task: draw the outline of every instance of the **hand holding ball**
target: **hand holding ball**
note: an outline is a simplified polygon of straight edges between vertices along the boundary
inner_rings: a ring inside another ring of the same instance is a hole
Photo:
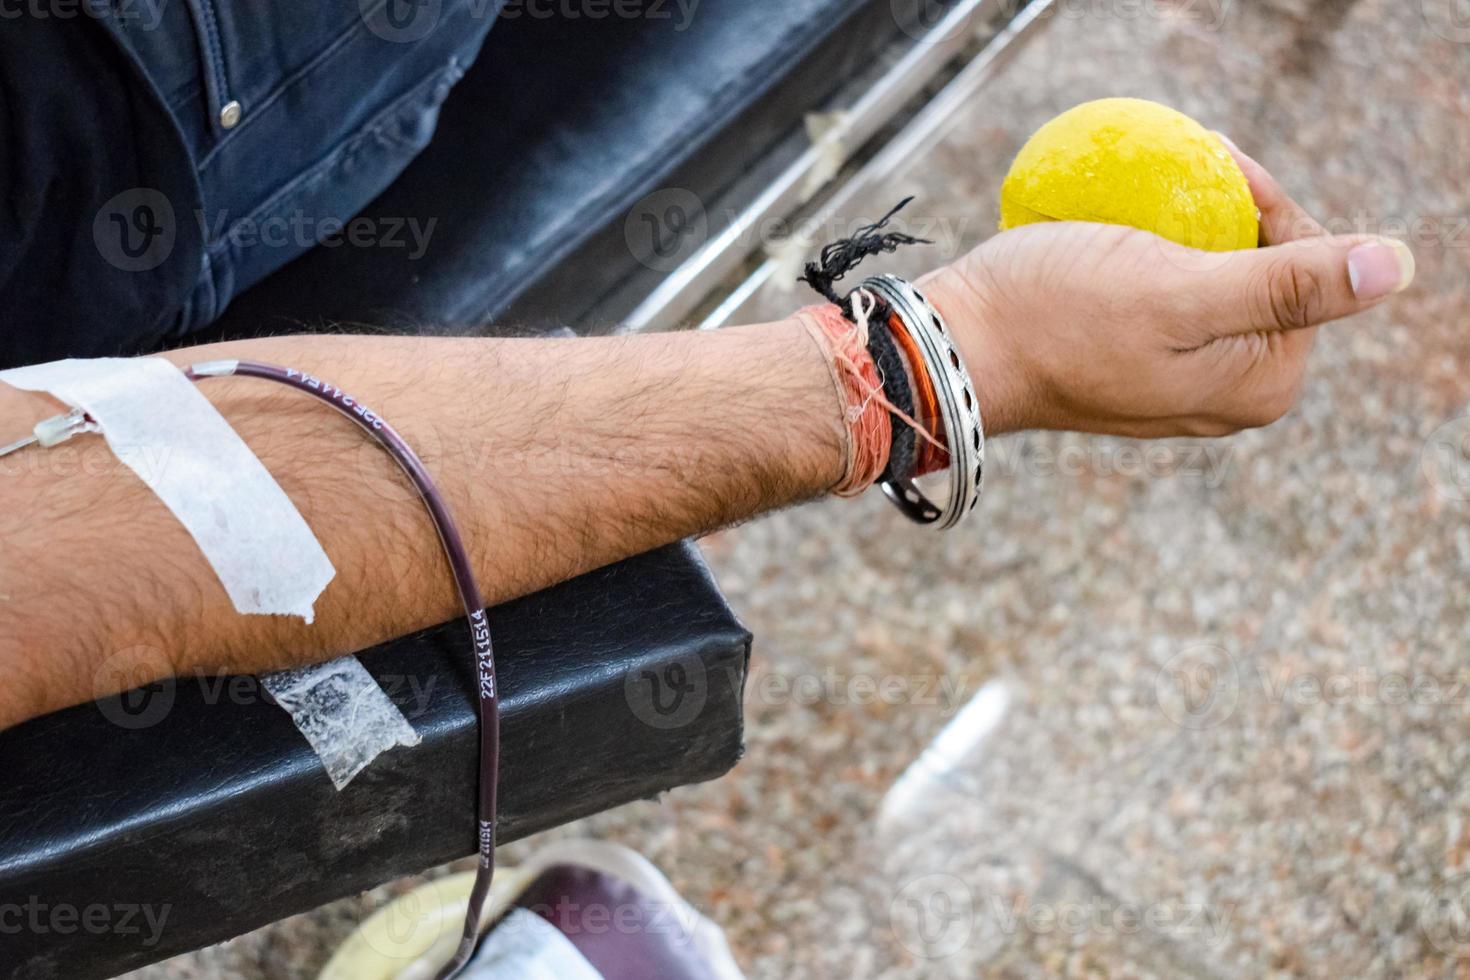
[[[1185,246],[1217,252],[1253,248],[1258,244],[1258,213],[1247,181],[1238,164],[1217,137],[1188,116],[1152,101],[1129,98],[1107,98],[1078,105],[1044,124],[1020,150],[1001,188],[1001,230],[1042,221],[1083,221],[1125,225],[1149,231]]]
[[[921,282],[926,295],[949,320],[984,411],[987,434],[1028,429],[1074,430],[1132,437],[1209,437],[1272,423],[1293,406],[1320,325],[1372,308],[1408,286],[1414,275],[1414,259],[1402,242],[1370,234],[1331,235],[1264,168],[1192,120],[1166,107],[1135,99],[1107,99],[1080,105],[1045,124],[1021,148],[1001,190],[1001,232]]]

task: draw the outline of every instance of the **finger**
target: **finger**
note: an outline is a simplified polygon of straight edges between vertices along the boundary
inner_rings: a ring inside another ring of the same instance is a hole
[[[1260,219],[1262,243],[1266,245],[1277,245],[1304,238],[1325,235],[1325,229],[1303,208],[1292,199],[1264,167],[1243,152],[1223,133],[1216,131],[1216,135],[1235,159],[1247,179],[1253,197],[1260,212]]]
[[[1312,237],[1278,246],[1230,253],[1224,262],[1211,272],[1181,272],[1184,281],[1177,286],[1188,291],[1196,323],[1209,340],[1238,335],[1303,330],[1365,309],[1408,286],[1414,275],[1414,258],[1406,245],[1394,239],[1372,236]]]

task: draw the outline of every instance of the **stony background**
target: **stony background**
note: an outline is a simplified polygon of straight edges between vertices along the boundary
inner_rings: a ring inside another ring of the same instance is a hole
[[[748,754],[735,773],[505,848],[511,862],[551,837],[589,835],[625,842],[649,856],[726,931],[752,978],[1043,976],[1470,977],[1470,692],[1470,176],[1470,12],[1457,0],[1071,0],[893,194],[920,193],[914,216],[934,220],[942,258],[990,234],[1001,175],[1026,135],[1053,114],[1089,98],[1120,94],[1159,99],[1229,133],[1333,229],[1398,234],[1417,252],[1419,280],[1399,301],[1322,333],[1302,404],[1283,423],[1219,443],[1154,444],[1050,434],[996,441],[980,522],[945,539],[916,532],[876,496],[799,508],[707,540],[706,552],[732,602],[758,637],[747,696]],[[138,980],[181,976],[310,977],[359,918],[414,882],[401,882],[135,975]],[[774,316],[796,298],[772,292],[756,304]],[[896,262],[896,271],[919,272],[933,252]],[[951,734],[889,791],[951,721]],[[871,697],[866,681],[888,683],[892,703]]]

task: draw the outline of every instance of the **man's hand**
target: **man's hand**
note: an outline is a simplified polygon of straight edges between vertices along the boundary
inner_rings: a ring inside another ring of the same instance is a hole
[[[1318,325],[1368,308],[1408,285],[1414,270],[1412,255],[1401,242],[1366,235],[1331,237],[1256,163],[1233,147],[1261,212],[1262,249],[1224,253],[1199,252],[1132,228],[1074,222],[1037,224],[1003,232],[921,284],[956,331],[984,408],[987,433],[1037,428],[1069,429],[1140,437],[1215,436],[1274,422],[1293,406]]]

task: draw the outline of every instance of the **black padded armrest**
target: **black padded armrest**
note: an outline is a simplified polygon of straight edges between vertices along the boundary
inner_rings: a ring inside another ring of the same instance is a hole
[[[474,852],[477,727],[464,622],[454,622],[379,646],[360,656],[424,737],[421,746],[385,752],[339,794],[285,711],[263,699],[257,683],[188,680],[56,713],[0,734],[0,977],[65,978],[105,977],[221,940],[400,876]],[[634,558],[492,610],[503,698],[503,750],[500,829],[506,841],[682,784],[715,778],[732,768],[742,750],[741,698],[750,638],[727,606],[693,546],[685,542]]]

